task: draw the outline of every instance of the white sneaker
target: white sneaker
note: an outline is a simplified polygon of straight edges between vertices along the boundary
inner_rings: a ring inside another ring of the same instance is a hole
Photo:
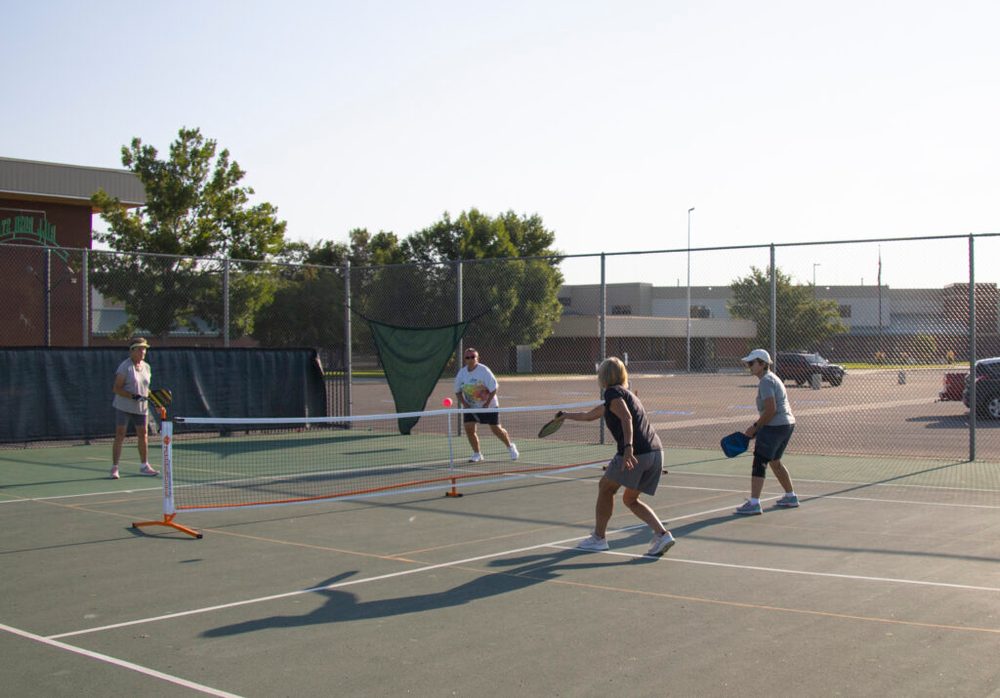
[[[156,476],[159,474],[157,470],[153,469],[149,464],[143,464],[139,471],[140,475],[152,476]]]
[[[519,456],[519,452],[515,444],[512,443],[509,448],[509,452],[511,460],[514,461],[518,460]]]
[[[598,551],[607,551],[609,546],[605,538],[599,538],[594,534],[592,534],[577,544],[576,548],[581,550]]]
[[[480,452],[476,452],[471,455],[468,460],[469,463],[475,463],[480,462],[484,460],[483,456]]]
[[[741,506],[734,510],[735,514],[744,516],[755,515],[762,515],[762,507],[760,503],[752,504],[748,498]]]
[[[674,545],[675,540],[671,533],[668,531],[662,535],[654,534],[654,535],[651,545],[646,554],[648,556],[659,556],[665,553],[668,549]]]
[[[119,467],[117,466],[113,466],[110,473],[110,479],[114,479],[116,480],[120,478]]]

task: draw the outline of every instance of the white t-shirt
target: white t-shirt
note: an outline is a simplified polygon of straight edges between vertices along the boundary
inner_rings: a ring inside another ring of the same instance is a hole
[[[469,406],[473,408],[492,407],[499,407],[499,403],[495,394],[488,404],[484,404],[486,397],[497,389],[498,382],[491,370],[485,364],[479,363],[471,372],[464,366],[459,370],[454,382],[454,392],[462,394]]]
[[[138,366],[128,357],[117,367],[116,376],[120,375],[124,376],[123,390],[131,394],[148,395],[151,378],[151,369],[149,364],[142,360]],[[112,405],[119,410],[135,414],[147,414],[146,400],[138,401],[122,397],[115,392]]]

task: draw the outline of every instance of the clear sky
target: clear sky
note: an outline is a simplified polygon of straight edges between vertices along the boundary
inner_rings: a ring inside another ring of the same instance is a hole
[[[120,149],[136,135],[165,154],[180,127],[198,127],[240,162],[258,198],[276,204],[293,240],[345,240],[353,227],[406,235],[474,206],[491,215],[508,210],[541,216],[561,251],[573,254],[685,248],[690,207],[692,247],[1000,232],[1000,3],[995,0],[760,0],[579,0],[299,2],[151,0],[74,2],[2,0],[0,156],[120,168]],[[935,285],[964,280],[968,248],[961,242],[931,247],[883,245],[884,282],[896,287]],[[875,283],[878,251],[812,247],[781,258],[779,265],[804,283]],[[663,267],[619,264],[610,279],[684,284],[684,269],[673,261]],[[693,255],[693,283],[725,283],[733,257]],[[593,264],[567,266],[569,282],[598,282]],[[1000,258],[1000,244],[989,241],[977,249],[977,260]],[[1000,280],[994,263],[987,272],[976,280]]]

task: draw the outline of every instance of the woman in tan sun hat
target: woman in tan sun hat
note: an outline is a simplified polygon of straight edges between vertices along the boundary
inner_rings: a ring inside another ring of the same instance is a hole
[[[139,474],[149,476],[155,476],[159,473],[148,464],[148,413],[147,400],[151,378],[151,366],[144,361],[149,345],[143,336],[131,339],[129,346],[129,356],[117,367],[113,388],[114,396],[112,404],[115,410],[116,426],[113,447],[113,463],[110,475],[111,479],[120,479],[119,462],[129,422],[135,426],[138,450],[141,462]]]

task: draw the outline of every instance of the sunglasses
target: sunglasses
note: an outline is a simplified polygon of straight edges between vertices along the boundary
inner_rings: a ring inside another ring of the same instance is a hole
[[[476,355],[467,355],[463,357],[466,360],[475,359],[476,357]]]

